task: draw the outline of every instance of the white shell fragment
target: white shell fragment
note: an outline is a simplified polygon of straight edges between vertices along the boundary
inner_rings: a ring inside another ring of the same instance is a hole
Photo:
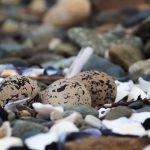
[[[32,105],[34,109],[40,116],[49,117],[51,112],[56,111],[62,112],[63,114],[64,110],[63,107],[59,106],[57,106],[55,107],[49,104],[35,103],[32,104]]]
[[[87,47],[82,49],[81,49],[72,65],[70,67],[68,71],[65,76],[67,78],[71,78],[79,73],[81,72],[79,71],[81,71],[83,67],[92,55],[93,53],[93,49],[91,47]]]
[[[124,117],[121,117],[121,118],[110,121],[108,120],[103,120],[102,122],[107,128],[112,130],[115,133],[122,135],[128,135],[139,136],[141,137],[145,135],[146,133],[146,132],[142,125],[141,124],[141,123],[134,121]]]
[[[106,116],[106,114],[112,109],[108,108],[101,108],[98,110],[99,114],[99,118],[101,119]]]
[[[143,123],[146,119],[150,118],[150,112],[143,112],[139,113],[133,113],[130,118],[131,120],[139,122],[139,123]]]
[[[132,88],[128,96],[128,101],[133,100],[131,99],[137,100],[138,96],[141,96],[142,99],[147,98],[147,96],[145,92],[138,87],[136,86],[132,87]]]
[[[56,123],[55,126],[54,124],[50,130],[50,132],[56,134],[59,138],[60,136],[60,135],[73,132],[79,132],[79,129],[71,122],[65,121],[61,121],[63,122]]]
[[[139,80],[138,78],[139,86],[144,92],[148,92],[148,90],[150,87],[150,82],[146,81],[142,78],[140,76]]]
[[[12,137],[6,137],[0,140],[0,149],[3,150],[7,150],[11,147],[16,146],[14,147],[19,147],[23,146],[23,143],[21,139],[20,138]]]
[[[101,121],[99,121],[101,120],[92,115],[88,115],[86,116],[84,121],[89,125],[96,128],[100,128],[102,125]]]
[[[31,137],[26,139],[25,142],[25,144],[30,148],[28,149],[41,150],[45,150],[45,147],[53,142],[57,142],[58,140],[58,136],[57,138],[56,134],[48,132],[49,133],[42,133]]]

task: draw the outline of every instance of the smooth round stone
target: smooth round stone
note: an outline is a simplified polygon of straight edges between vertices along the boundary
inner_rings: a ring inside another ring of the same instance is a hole
[[[150,118],[149,118],[145,120],[143,124],[143,125],[146,130],[149,130],[150,128]]]
[[[102,125],[101,121],[99,120],[101,119],[96,118],[96,117],[91,115],[87,115],[84,120],[87,124],[91,126],[96,128],[100,128]]]
[[[93,70],[102,71],[112,76],[117,77],[121,77],[126,76],[126,74],[124,70],[118,65],[116,65],[112,63],[108,60],[104,58],[100,57],[96,55],[92,55],[88,62],[84,65],[83,70],[84,71],[89,71]]]
[[[73,110],[78,112],[82,114],[83,118],[84,117],[89,114],[94,116],[97,117],[98,117],[98,113],[99,114],[97,110],[89,106],[81,105],[77,106],[79,105],[73,105],[75,106],[71,105],[62,105],[64,106],[64,110],[66,111],[69,110]]]
[[[53,121],[58,120],[63,118],[63,113],[58,111],[52,111],[50,114],[50,119]]]
[[[15,120],[12,130],[12,136],[19,137],[22,139],[24,139],[40,133],[44,133],[48,132],[48,128],[44,126],[43,126],[40,124],[35,123],[27,121],[17,120],[16,122]]]
[[[106,114],[105,119],[108,120],[112,120],[117,119],[121,117],[130,117],[132,115],[132,111],[129,107],[123,106],[119,106],[117,107],[112,109]]]
[[[16,114],[13,112],[9,112],[8,115],[8,121],[14,121],[16,118]]]
[[[136,101],[131,104],[127,106],[131,108],[134,109],[139,109],[143,107],[143,102],[141,101]]]
[[[136,110],[136,112],[150,112],[150,106],[149,105],[145,105],[141,108]]]

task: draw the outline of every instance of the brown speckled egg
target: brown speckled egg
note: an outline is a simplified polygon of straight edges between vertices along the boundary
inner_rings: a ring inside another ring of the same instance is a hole
[[[29,97],[34,98],[39,92],[39,88],[36,81],[31,79],[28,77],[23,76],[19,75],[13,75],[15,76],[10,76],[4,79],[0,84],[0,106],[2,106],[2,107],[10,101],[14,101],[24,99],[24,98]]]
[[[74,77],[72,79],[76,80],[84,84],[87,89],[90,93],[92,102],[92,106],[95,107],[99,107],[103,105],[104,104],[109,103],[113,103],[115,99],[116,95],[116,85],[112,77],[106,74],[106,73],[95,71],[85,71],[80,73]]]
[[[51,104],[55,106],[66,104],[79,105],[91,105],[91,99],[89,91],[87,90],[83,84],[77,81],[64,79],[61,79],[56,81],[49,86],[48,85],[47,89],[42,92],[41,93],[41,98],[43,103],[46,104]]]

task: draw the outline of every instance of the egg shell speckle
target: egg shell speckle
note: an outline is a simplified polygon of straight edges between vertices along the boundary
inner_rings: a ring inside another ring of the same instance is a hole
[[[47,89],[41,92],[41,98],[43,103],[46,104],[51,104],[55,106],[60,105],[66,104],[79,105],[91,105],[91,99],[89,91],[87,90],[83,84],[77,81],[65,79],[61,79],[56,81],[49,86],[48,85]]]
[[[33,98],[38,94],[40,89],[39,88],[36,81],[31,79],[28,77],[23,76],[19,75],[13,75],[15,76],[10,76],[6,78],[1,82],[0,87],[0,106],[4,107],[4,105],[8,103],[10,101],[14,101],[23,99],[27,97],[29,97]]]
[[[115,100],[117,90],[116,89],[116,85],[112,77],[103,72],[93,71],[85,71],[80,73],[71,79],[73,79],[79,81],[79,82],[84,84],[87,89],[90,93],[92,102],[92,106],[95,107],[99,107],[103,105],[104,104],[109,103],[113,103]]]

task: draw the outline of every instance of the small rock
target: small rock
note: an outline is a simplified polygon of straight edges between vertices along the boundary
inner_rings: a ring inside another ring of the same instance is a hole
[[[31,116],[31,113],[30,112],[26,110],[23,110],[19,112],[19,116],[22,117],[26,117]]]
[[[145,120],[143,124],[143,125],[145,129],[145,130],[149,130],[150,128],[150,118],[149,118]]]
[[[23,142],[20,138],[14,137],[6,137],[4,138],[3,138],[0,140],[1,150],[7,150],[12,147],[22,147],[23,146]]]
[[[27,121],[17,120],[16,122],[15,120],[12,130],[12,136],[19,137],[23,139],[25,139],[32,136],[37,134],[42,133],[48,132],[48,128],[41,125],[40,124]]]
[[[82,114],[83,118],[84,117],[87,115],[92,115],[96,117],[98,117],[98,111],[92,107],[83,105],[63,105],[65,111],[70,111],[68,110],[76,111]]]
[[[104,55],[107,49],[110,47],[111,43],[112,43],[117,40],[121,38],[113,34],[107,34],[103,35],[99,34],[95,31],[89,29],[78,27],[79,28],[75,27],[77,28],[72,28],[68,30],[68,35],[71,40],[72,40],[81,47],[92,47],[92,48],[96,54],[98,54],[100,56],[104,57]]]
[[[9,113],[8,111],[8,121],[10,121],[10,122],[15,120],[16,118],[16,114],[14,112],[10,111]]]
[[[122,135],[127,135],[140,136],[140,137],[145,135],[146,133],[145,129],[143,127],[139,122],[132,120],[129,119],[124,117],[121,117],[121,118],[110,121],[108,120],[104,120],[102,121],[103,125],[107,127],[107,128],[112,130],[113,133],[116,133]]]
[[[150,68],[149,70],[150,66],[150,59],[146,59],[148,60],[144,60],[138,61],[131,65],[129,69],[129,72],[134,79],[136,79],[140,77],[141,75],[146,74],[150,74]]]
[[[121,117],[130,117],[131,116],[133,112],[132,111],[129,107],[123,106],[119,106],[117,107],[112,109],[106,114],[105,119],[108,120],[112,120],[117,119]]]
[[[149,105],[145,105],[141,108],[136,110],[136,112],[150,112],[150,108]]]
[[[105,117],[110,110],[110,108],[101,108],[97,111],[99,111],[99,118],[102,119]]]
[[[2,138],[9,137],[11,136],[11,130],[10,123],[8,122],[4,122],[2,126],[0,128],[0,141]]]
[[[150,58],[150,41],[149,39],[144,48],[144,52],[146,57]]]
[[[50,119],[53,121],[59,120],[63,118],[63,113],[58,111],[52,111],[50,114]]]
[[[59,0],[53,7],[49,9],[49,10],[46,14],[44,18],[44,23],[46,24],[55,25],[53,26],[63,27],[75,25],[85,20],[91,13],[91,5],[89,1],[85,0],[79,1],[81,0],[71,0],[73,1],[67,0]],[[77,10],[82,10],[82,12],[81,12]]]
[[[108,60],[104,58],[102,58],[96,55],[92,55],[88,62],[84,65],[83,70],[84,71],[93,71],[91,70],[101,71],[107,73],[109,75],[116,77],[122,77],[127,75],[123,69],[118,65],[116,65],[112,63]]]
[[[48,132],[49,133],[43,133],[36,135],[33,136],[29,138],[25,139],[25,143],[28,147],[28,148],[32,149],[41,150],[45,150],[46,145],[48,145],[52,143],[53,142],[57,142],[58,140],[58,136],[57,138],[56,134]]]
[[[143,107],[143,102],[140,100],[138,100],[128,105],[128,107],[130,107],[132,109],[139,109]]]
[[[50,132],[56,134],[56,136],[60,137],[60,135],[73,132],[77,132],[80,130],[71,122],[66,121],[62,121],[57,123],[53,126],[52,127],[50,130]]]
[[[141,50],[137,48],[135,48],[132,46],[128,44],[119,43],[117,44],[113,44],[110,49],[110,52],[109,53],[111,58],[114,63],[118,64],[123,67],[127,72],[129,68],[129,67],[136,62],[141,60],[145,58],[144,57],[143,54]]]
[[[150,80],[149,82],[140,77],[138,80],[139,84],[139,88],[140,88],[145,92],[147,93],[150,87]]]
[[[102,124],[100,120],[94,116],[90,115],[87,115],[84,120],[87,124],[93,127],[97,128],[101,128]]]

